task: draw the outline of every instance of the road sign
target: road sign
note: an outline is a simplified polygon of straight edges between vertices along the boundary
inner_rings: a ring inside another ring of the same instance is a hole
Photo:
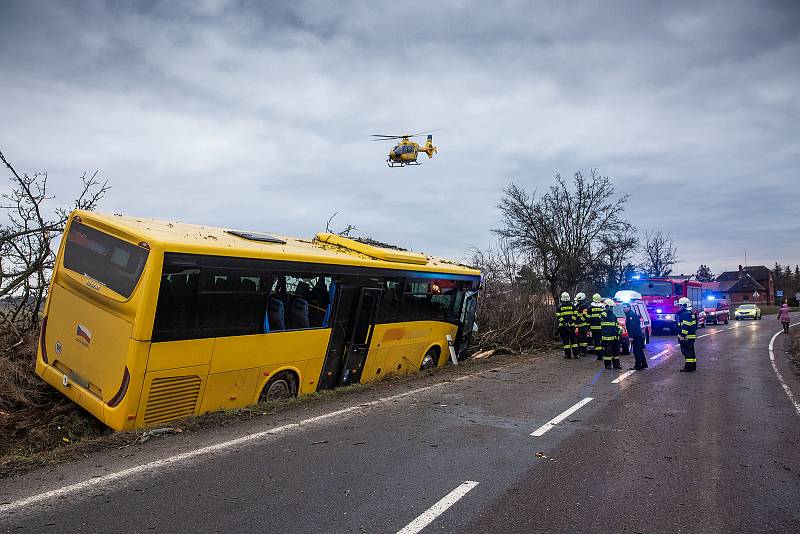
[[[776,290],[776,296],[779,297],[783,297],[784,295],[784,291],[782,290]]]

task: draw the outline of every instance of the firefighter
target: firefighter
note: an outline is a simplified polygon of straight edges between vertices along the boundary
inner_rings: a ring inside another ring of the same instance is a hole
[[[631,340],[633,352],[635,359],[635,363],[631,370],[641,370],[648,367],[647,361],[644,353],[645,337],[641,327],[640,318],[632,309],[630,303],[622,304],[625,315],[626,329]]]
[[[618,354],[619,342],[621,327],[613,310],[614,305],[614,301],[610,299],[604,300],[605,308],[601,316],[601,335],[603,350],[603,358],[605,369],[622,369]]]
[[[574,307],[576,311],[576,322],[577,332],[578,350],[580,355],[586,356],[590,340],[589,317],[588,313],[589,309],[588,305],[586,301],[586,295],[582,292],[578,292],[575,297]]]
[[[572,359],[574,349],[574,359],[580,359],[577,351],[578,347],[575,331],[576,315],[574,308],[571,302],[570,296],[567,292],[563,292],[560,297],[561,302],[557,309],[556,314],[558,322],[559,333],[561,337],[566,359]]]
[[[692,372],[696,371],[696,362],[695,345],[697,324],[697,320],[692,310],[690,301],[686,296],[679,299],[680,310],[677,315],[677,321],[680,328],[679,341],[681,352],[685,359],[685,366],[679,371],[684,372]]]
[[[592,302],[589,308],[589,320],[591,336],[592,340],[591,345],[597,356],[598,361],[603,359],[603,350],[601,330],[601,316],[604,310],[604,305],[601,296],[598,294],[594,294],[592,298]]]

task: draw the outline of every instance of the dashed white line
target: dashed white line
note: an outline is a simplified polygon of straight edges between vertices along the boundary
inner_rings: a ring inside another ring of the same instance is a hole
[[[463,380],[483,376],[479,374],[461,376],[451,381],[438,383],[342,409],[320,415],[296,422],[274,427],[255,433],[154,461],[79,482],[59,488],[0,505],[0,514],[27,507],[40,502],[62,497],[82,490],[127,478],[139,474],[155,470],[177,463],[229,449],[287,431],[296,429],[376,406],[385,403],[397,400]],[[503,368],[499,367],[487,372]]]
[[[650,360],[654,360],[657,359],[663,355],[670,352],[670,349],[667,349],[663,350],[657,354],[649,358]]]
[[[632,374],[636,372],[636,370],[629,370],[621,375],[611,382],[613,384],[617,384]]]
[[[479,484],[474,481],[466,481],[457,487],[402,529],[396,534],[417,534],[470,491]]]
[[[537,437],[541,436],[586,404],[593,400],[593,397],[586,397],[568,409],[546,423],[529,435]]]
[[[784,380],[779,370],[775,361],[774,350],[774,342],[777,337],[783,333],[783,330],[773,335],[769,343],[769,355],[771,364],[780,384],[793,405],[799,416],[800,414],[800,403]],[[794,327],[800,323],[795,323],[789,326]]]

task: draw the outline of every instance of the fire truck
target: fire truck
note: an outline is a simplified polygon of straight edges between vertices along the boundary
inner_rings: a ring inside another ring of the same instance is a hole
[[[626,282],[625,288],[640,293],[646,306],[652,322],[652,330],[666,330],[672,333],[677,333],[679,329],[677,319],[677,314],[680,308],[678,301],[683,297],[687,297],[691,302],[693,312],[697,318],[699,326],[704,326],[704,314],[699,314],[703,310],[702,289],[702,283],[694,280],[671,278],[652,278],[641,276],[635,276]]]

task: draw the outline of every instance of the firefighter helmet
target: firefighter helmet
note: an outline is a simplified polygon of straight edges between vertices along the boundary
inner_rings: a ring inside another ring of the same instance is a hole
[[[583,301],[586,299],[586,295],[582,292],[580,292],[575,295],[575,300],[578,301]]]
[[[687,309],[691,308],[691,303],[689,299],[686,297],[681,297],[678,302],[681,306]]]
[[[605,306],[608,308],[612,308],[615,304],[615,302],[611,299],[606,299],[604,302]]]
[[[565,292],[562,292],[560,296],[560,300],[564,302],[566,302],[570,300],[570,296],[569,293]]]
[[[593,302],[600,303],[602,300],[601,294],[595,293],[592,298]]]

